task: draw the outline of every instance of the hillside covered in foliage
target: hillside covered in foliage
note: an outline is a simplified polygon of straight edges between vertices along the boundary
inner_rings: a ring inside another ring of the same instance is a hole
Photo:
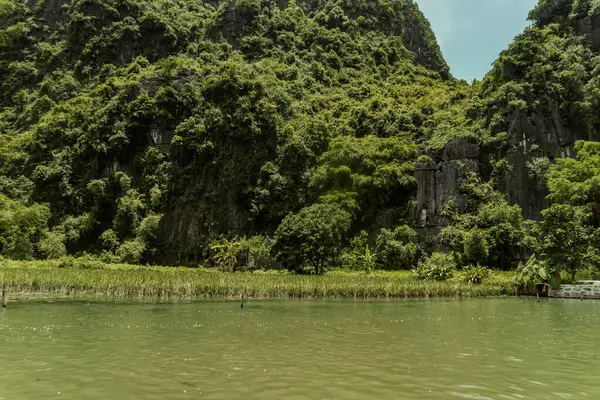
[[[216,265],[227,269],[272,267],[274,260],[295,271],[309,265],[318,272],[327,267],[409,269],[434,250],[450,250],[454,264],[509,268],[536,252],[567,269],[584,258],[591,263],[596,259],[595,230],[599,223],[600,195],[595,185],[600,151],[593,142],[600,123],[600,30],[600,9],[593,0],[542,0],[531,13],[532,25],[503,52],[484,81],[469,83],[452,78],[428,22],[412,0],[372,1],[337,0],[276,2],[268,0],[199,1],[193,0],[0,0],[0,255],[15,259],[51,258],[88,253],[109,262]],[[556,245],[579,250],[569,260],[551,258]]]

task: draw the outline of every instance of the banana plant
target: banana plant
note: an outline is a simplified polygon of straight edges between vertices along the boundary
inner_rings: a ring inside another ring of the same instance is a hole
[[[370,273],[376,268],[378,255],[376,252],[372,252],[367,244],[365,248],[364,254],[358,249],[354,249],[353,254],[354,252],[357,262],[357,264],[361,270],[365,272]]]

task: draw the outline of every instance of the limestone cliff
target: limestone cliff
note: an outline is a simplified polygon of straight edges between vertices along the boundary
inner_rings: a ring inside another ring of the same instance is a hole
[[[7,0],[0,5],[0,194],[18,206],[44,205],[48,211],[32,231],[7,233],[0,228],[0,254],[26,258],[46,256],[38,244],[40,237],[56,238],[56,253],[94,253],[122,260],[172,264],[201,262],[207,250],[207,243],[222,236],[271,235],[284,217],[318,201],[335,201],[354,210],[354,231],[394,227],[407,216],[408,202],[414,198],[415,139],[433,124],[447,123],[443,118],[430,122],[437,111],[451,105],[465,86],[452,86],[447,67],[429,24],[412,0],[368,1],[173,0],[57,0],[31,1]],[[428,97],[435,96],[435,107]]]
[[[573,2],[541,1],[530,15],[533,25],[522,34],[503,52],[481,84],[480,97],[484,111],[480,116],[484,129],[478,132],[480,147],[477,151],[469,141],[448,143],[442,153],[432,154],[434,162],[417,166],[416,176],[419,187],[416,212],[421,214],[420,226],[427,227],[430,234],[446,226],[447,221],[440,215],[446,201],[453,199],[460,200],[461,196],[457,188],[462,180],[457,164],[465,165],[463,170],[477,172],[485,181],[493,177],[496,189],[506,194],[509,201],[520,206],[526,218],[537,220],[541,217],[540,212],[548,207],[543,168],[557,158],[574,157],[574,143],[578,140],[599,140],[599,118],[595,109],[598,71],[597,63],[600,46],[600,15],[589,1]],[[494,166],[503,160],[502,171],[497,171]]]

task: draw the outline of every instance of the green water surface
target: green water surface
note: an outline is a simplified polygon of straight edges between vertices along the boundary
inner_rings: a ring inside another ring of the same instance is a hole
[[[241,312],[238,302],[196,302],[165,304],[63,303],[15,303],[0,313],[0,400],[50,399],[387,399],[600,399],[600,302],[562,301],[540,301],[521,299],[487,299],[482,300],[410,301],[379,302],[315,301],[249,302]]]

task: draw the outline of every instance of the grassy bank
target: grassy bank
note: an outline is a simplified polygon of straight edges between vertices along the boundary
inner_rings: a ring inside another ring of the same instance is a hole
[[[89,265],[60,267],[58,262],[15,262],[6,260],[0,262],[0,285],[5,287],[8,292],[23,294],[40,293],[50,296],[78,295],[132,297],[172,297],[188,299],[202,297],[237,298],[243,293],[249,298],[405,298],[462,296],[467,297],[516,295],[516,288],[512,281],[513,275],[509,273],[496,273],[481,284],[473,285],[462,282],[459,276],[443,282],[420,281],[413,278],[410,272],[380,272],[370,275],[348,272],[330,272],[322,276],[303,276],[275,273],[223,273],[198,269],[95,264]]]

